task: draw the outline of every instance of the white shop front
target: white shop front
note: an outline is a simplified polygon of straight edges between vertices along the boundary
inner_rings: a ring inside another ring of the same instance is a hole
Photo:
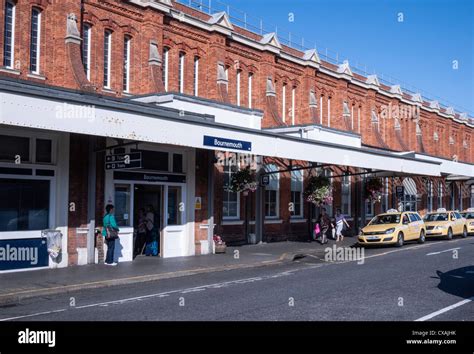
[[[123,147],[108,149],[106,156],[125,156],[140,157],[140,160],[131,161],[131,166],[136,161],[139,167],[121,168],[106,162],[105,205],[112,203],[115,207],[115,216],[120,230],[118,243],[115,248],[116,258],[120,262],[133,260],[137,245],[137,239],[140,208],[146,212],[151,210],[155,216],[155,225],[159,233],[160,257],[167,258],[194,255],[194,210],[193,206],[194,196],[194,149],[190,149],[154,144],[138,143],[131,145],[125,145],[131,142],[125,142]],[[108,139],[109,146],[113,144],[113,139]]]

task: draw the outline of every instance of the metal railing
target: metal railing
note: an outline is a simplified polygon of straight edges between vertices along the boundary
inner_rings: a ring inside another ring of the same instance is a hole
[[[251,15],[219,0],[176,0],[176,2],[210,15],[220,12],[225,12],[233,25],[263,36],[269,33],[276,33],[281,44],[303,52],[312,49],[316,48],[320,59],[329,63],[336,65],[340,64],[346,59],[338,52],[330,49],[321,42],[311,41],[306,41],[303,37],[288,30],[282,27],[265,22],[260,18]],[[459,112],[466,112],[472,117],[474,117],[474,112],[471,110],[456,104],[422,89],[398,79],[390,75],[378,73],[374,70],[370,70],[367,65],[355,61],[350,63],[351,70],[355,73],[366,77],[369,75],[376,74],[380,83],[389,86],[396,85],[400,85],[403,91],[410,94],[419,93],[425,101],[429,101],[438,100],[441,107],[453,106]]]

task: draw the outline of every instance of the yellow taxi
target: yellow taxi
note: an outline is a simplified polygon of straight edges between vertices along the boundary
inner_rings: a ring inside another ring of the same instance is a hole
[[[418,213],[406,211],[407,212],[400,212],[394,209],[390,209],[385,213],[375,216],[362,230],[358,238],[358,244],[362,246],[391,244],[399,247],[403,246],[404,242],[415,240],[421,243],[425,243],[426,230],[424,222]]]
[[[424,220],[426,227],[426,237],[445,237],[450,240],[455,235],[460,235],[463,237],[467,237],[467,233],[466,220],[462,217],[460,213],[456,211],[448,211],[444,208],[439,208],[436,212],[432,212],[428,213],[424,216]]]
[[[469,208],[460,214],[466,219],[466,223],[467,233],[470,234],[474,234],[474,208]]]

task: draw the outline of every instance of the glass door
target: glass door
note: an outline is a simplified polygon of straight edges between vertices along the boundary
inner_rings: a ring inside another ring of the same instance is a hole
[[[185,217],[185,205],[183,201],[185,200],[184,186],[175,186],[169,185],[165,187],[165,200],[164,214],[163,218],[165,221],[161,242],[162,246],[162,257],[175,257],[187,255],[187,243]]]

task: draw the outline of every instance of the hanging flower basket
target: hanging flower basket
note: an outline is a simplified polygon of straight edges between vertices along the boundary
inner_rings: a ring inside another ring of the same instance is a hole
[[[213,239],[215,246],[215,253],[217,254],[222,253],[226,253],[226,245],[225,243],[219,235],[214,235]]]
[[[375,203],[381,202],[382,197],[383,193],[383,184],[381,179],[379,178],[371,178],[366,182],[365,195],[366,199],[370,201],[371,202],[377,202]]]
[[[254,192],[257,190],[257,186],[256,177],[254,173],[252,173],[249,167],[238,171],[232,174],[231,182],[230,183],[229,190],[237,193],[244,192],[247,196],[248,192]]]
[[[331,205],[333,201],[332,192],[333,192],[329,178],[322,175],[310,177],[309,182],[305,190],[304,194],[306,201],[310,202],[318,206],[327,205]]]

